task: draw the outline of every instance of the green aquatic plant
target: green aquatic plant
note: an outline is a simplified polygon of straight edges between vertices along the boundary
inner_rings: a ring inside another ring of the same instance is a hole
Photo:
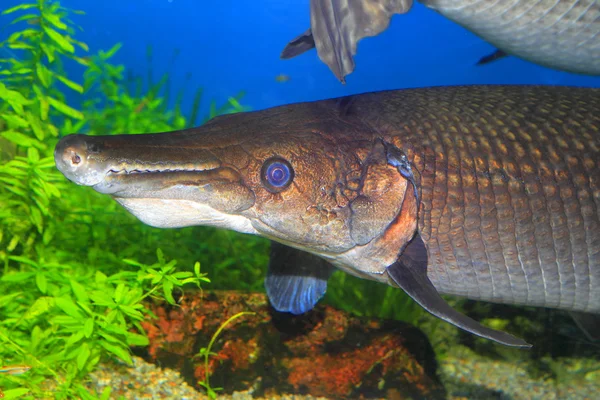
[[[247,315],[254,315],[257,313],[251,312],[239,312],[229,318],[221,324],[217,330],[213,335],[207,347],[202,347],[194,357],[204,357],[204,370],[205,376],[204,380],[198,382],[201,386],[205,388],[208,396],[212,399],[216,398],[216,392],[223,389],[221,388],[212,388],[209,381],[210,375],[208,358],[212,355],[216,355],[216,353],[211,352],[212,347],[214,343],[224,328],[236,319],[242,316]]]
[[[112,357],[131,364],[130,346],[145,346],[148,340],[140,324],[141,319],[151,316],[143,300],[149,296],[163,298],[175,305],[174,291],[209,282],[196,260],[198,235],[193,230],[183,230],[164,236],[136,221],[111,200],[68,183],[54,167],[53,149],[61,133],[84,131],[91,133],[136,132],[179,129],[189,124],[181,112],[164,112],[167,103],[160,94],[157,83],[134,94],[123,77],[125,68],[110,61],[121,45],[87,56],[88,46],[76,40],[77,27],[70,17],[80,14],[62,7],[58,1],[38,0],[2,11],[3,16],[13,17],[12,26],[23,28],[11,34],[0,45],[10,57],[0,59],[0,281],[0,358],[3,364],[24,364],[32,367],[23,376],[0,374],[0,385],[6,398],[21,396],[25,398],[97,398],[86,385],[86,377],[103,358]],[[85,68],[83,80],[66,74],[68,63],[78,63]],[[232,112],[243,110],[238,96],[229,100],[221,111]],[[183,252],[178,241],[196,244]],[[109,388],[99,397],[110,398]],[[175,263],[188,268],[177,271]]]

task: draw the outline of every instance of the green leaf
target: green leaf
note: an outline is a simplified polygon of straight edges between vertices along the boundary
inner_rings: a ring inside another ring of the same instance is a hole
[[[127,331],[126,336],[126,341],[129,346],[146,346],[149,344],[149,340],[147,336],[133,333]]]
[[[0,296],[0,307],[3,307],[10,303],[17,297],[22,295],[22,292],[15,292],[17,293],[12,293],[8,295]]]
[[[55,228],[54,230],[53,227],[55,225],[50,224],[49,227],[44,230],[43,237],[42,242],[43,240],[44,245],[48,245],[54,236],[55,232]]]
[[[89,52],[89,48],[87,44],[86,43],[75,40],[72,41],[84,50],[84,51]]]
[[[2,14],[2,15],[6,15],[12,13],[16,11],[29,9],[32,8],[37,7],[37,4],[21,4],[3,11]]]
[[[41,33],[36,29],[25,29],[13,33],[10,35],[6,42],[10,43],[9,44],[9,48],[32,48],[32,46],[20,41],[22,39],[26,39],[38,36]]]
[[[49,104],[41,88],[37,85],[33,85],[33,89],[39,102],[40,110],[40,116],[41,120],[46,121],[48,118],[49,108]],[[28,119],[31,120],[33,117],[33,115],[28,115]]]
[[[10,125],[20,128],[24,128],[28,127],[28,122],[23,118],[17,115],[5,113],[6,114],[0,115],[0,118],[2,118]]]
[[[103,341],[102,340],[99,344],[109,352],[115,355],[123,361],[130,365],[133,363],[133,362],[130,355],[128,351],[122,347]]]
[[[10,256],[9,259],[12,260],[32,266],[36,268],[40,267],[39,266],[37,262],[26,257],[22,256]]]
[[[124,335],[127,331],[118,327],[118,326],[110,324],[104,324],[103,328],[98,331],[99,335],[108,341],[114,343],[124,346],[125,344],[123,341],[105,331],[109,331],[117,334],[118,335]]]
[[[84,342],[79,348],[79,353],[77,357],[77,366],[80,371],[83,371],[86,363],[91,353],[88,344]]]
[[[15,43],[9,43],[8,46],[11,49],[19,49],[33,51],[36,49],[32,46],[27,44],[17,42]]]
[[[59,75],[55,75],[55,77],[68,87],[80,93],[84,93],[82,92],[84,91],[82,86],[70,80],[65,77]]]
[[[109,59],[110,58],[122,47],[122,43],[116,43],[111,49],[104,53],[103,57],[101,57],[105,60]]]
[[[58,111],[69,117],[82,120],[84,116],[79,110],[74,109],[62,102],[49,96],[46,98],[50,105]]]
[[[11,239],[11,240],[6,248],[8,252],[12,252],[20,242],[20,236],[16,235]],[[0,279],[4,281],[5,276],[3,276]],[[30,274],[28,273],[23,273],[26,274]],[[19,274],[15,274],[13,275],[17,275]]]
[[[50,47],[45,44],[46,43],[41,43],[40,46],[47,58],[50,63],[54,62],[55,58],[55,54],[54,56],[55,51],[55,47]]]
[[[5,85],[0,81],[0,99],[4,100],[11,105],[17,114],[22,115],[24,114],[23,106],[31,103],[22,94],[17,91],[7,89]]]
[[[20,398],[21,397],[30,392],[30,389],[24,388],[17,388],[15,389],[9,389],[4,391],[3,394],[3,400],[7,400]]]
[[[134,260],[128,259],[123,259],[122,261],[126,264],[139,267],[144,267],[145,265],[138,262]]]
[[[28,148],[27,149],[27,158],[32,162],[37,163],[39,160],[40,159],[39,152],[35,147],[30,147]]]
[[[55,42],[65,51],[72,54],[75,50],[73,45],[69,42],[67,38],[53,29],[48,26],[44,25],[43,28],[44,32]]]
[[[119,308],[120,309],[126,314],[135,319],[139,320],[143,320],[143,314],[137,310],[130,306],[124,305],[120,305]]]
[[[163,284],[163,291],[166,299],[168,303],[173,305],[176,304],[176,303],[172,295],[173,286],[172,282],[166,280]]]
[[[37,208],[35,207],[31,207],[29,208],[30,218],[31,220],[38,230],[40,232],[42,232],[43,219],[41,211]]]
[[[116,306],[110,294],[105,292],[106,291],[94,291],[89,294],[90,298],[95,305],[103,306],[107,306],[112,308]]]
[[[2,137],[20,146],[26,147],[30,147],[34,145],[35,141],[29,137],[23,134],[16,131],[9,130],[1,133],[0,134]]]
[[[38,272],[36,275],[36,284],[38,288],[43,294],[47,294],[47,281],[46,277],[44,273]]]
[[[92,336],[94,328],[94,320],[91,318],[90,318],[85,321],[83,331],[86,338],[90,338]]]
[[[53,14],[44,11],[43,13],[42,11],[42,15],[45,20],[49,22],[57,28],[62,30],[66,30],[67,29],[67,25],[63,23],[60,19],[60,16]]]
[[[48,318],[50,318],[50,323],[53,324],[63,327],[68,327],[72,328],[74,327],[78,327],[81,325],[79,319],[76,319],[67,315],[56,315],[52,316],[52,315]],[[82,335],[84,335],[83,334],[82,330],[77,333]]]
[[[71,298],[65,297],[56,297],[55,300],[55,304],[68,315],[76,319],[83,319],[84,315],[81,312],[78,307]]]
[[[78,301],[85,303],[89,303],[89,297],[87,293],[86,288],[75,280],[71,279],[70,282],[71,287],[74,294]]]
[[[4,275],[0,277],[0,281],[5,282],[24,282],[30,279],[34,276],[34,272],[19,272],[15,273],[11,273]]]
[[[45,335],[43,335],[42,331],[39,325],[35,325],[32,330],[31,333],[31,342],[30,351],[31,351],[37,348],[37,347],[43,338],[44,339]]]
[[[95,314],[89,306],[90,304],[89,302],[85,302],[77,301],[77,303],[76,304],[82,309],[90,316]]]
[[[44,314],[54,307],[55,303],[55,299],[52,297],[45,296],[37,298],[33,304],[24,315],[22,319],[28,320],[33,319]]]
[[[116,288],[113,296],[116,303],[121,303],[126,289],[124,283],[119,283]]]
[[[80,341],[84,338],[84,331],[82,330],[77,330],[76,332],[69,337],[65,343],[66,347],[72,346],[74,344]]]
[[[95,282],[98,284],[102,284],[106,282],[107,278],[107,276],[103,273],[101,271],[97,270],[95,273]]]
[[[14,19],[11,23],[11,25],[14,24],[18,23],[22,21],[29,20],[35,20],[39,18],[39,15],[37,14],[26,14]]]
[[[40,81],[45,88],[49,88],[52,82],[51,81],[52,74],[44,65],[40,63],[36,63],[36,74],[38,77]]]
[[[45,134],[44,129],[41,124],[39,119],[33,114],[28,114],[27,118],[34,133],[36,137],[39,141],[43,141],[45,137]]]
[[[22,189],[26,189],[26,185],[19,179],[15,178],[10,178],[0,177],[0,182],[3,182],[8,184],[12,186],[18,187]],[[1,239],[0,237],[0,241],[1,243]]]

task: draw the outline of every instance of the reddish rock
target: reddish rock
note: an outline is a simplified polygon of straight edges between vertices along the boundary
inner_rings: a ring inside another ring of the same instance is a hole
[[[166,304],[152,304],[151,308],[157,318],[142,323],[151,340],[145,356],[160,365],[179,369],[189,382],[199,388],[198,381],[204,380],[204,357],[194,357],[200,348],[207,347],[212,336],[223,322],[239,312],[250,311],[257,314],[243,316],[233,321],[221,333],[210,350],[216,354],[209,358],[210,383],[212,387],[223,387],[225,393],[253,388],[256,395],[279,393],[307,394],[332,398],[347,398],[440,399],[445,397],[444,390],[435,374],[436,367],[433,350],[424,334],[414,326],[398,321],[383,321],[356,317],[322,304],[307,314],[299,316],[276,312],[270,306],[264,294],[226,292],[186,294],[177,307]]]

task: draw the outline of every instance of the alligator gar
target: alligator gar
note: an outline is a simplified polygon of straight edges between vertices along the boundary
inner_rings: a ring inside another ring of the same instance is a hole
[[[199,128],[157,134],[93,136],[68,135],[55,146],[56,167],[70,180],[111,196],[146,224],[166,228],[209,225],[262,236],[273,240],[271,259],[265,285],[274,308],[298,314],[311,309],[326,291],[327,280],[334,266],[362,278],[400,287],[427,311],[470,332],[513,346],[528,346],[523,340],[484,326],[451,308],[439,294],[451,294],[484,301],[561,309],[600,315],[600,89],[550,86],[489,86],[428,87],[424,88],[370,93],[337,99],[287,105],[264,110],[216,117]]]

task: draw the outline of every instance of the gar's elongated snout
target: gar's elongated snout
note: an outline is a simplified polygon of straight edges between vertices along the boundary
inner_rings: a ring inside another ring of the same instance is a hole
[[[254,195],[243,182],[240,171],[233,166],[223,164],[215,154],[199,145],[191,146],[183,136],[156,134],[152,135],[125,135],[103,136],[69,135],[59,142],[55,150],[55,159],[57,167],[68,179],[80,185],[90,186],[99,192],[111,195],[144,222],[157,227],[176,227],[201,224],[225,225],[221,220],[226,213],[238,213],[251,207],[254,203]],[[174,211],[165,211],[173,206],[178,203]]]

